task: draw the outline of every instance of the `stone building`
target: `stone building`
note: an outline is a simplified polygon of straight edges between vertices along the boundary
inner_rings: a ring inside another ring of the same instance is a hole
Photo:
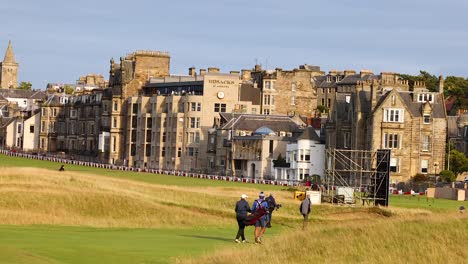
[[[7,49],[4,58],[2,62],[0,62],[0,88],[16,88],[18,85],[18,64],[15,60],[13,51],[11,43],[11,41],[9,41]]]
[[[168,52],[154,51],[144,51],[140,50],[120,58],[120,63],[116,63],[112,58],[110,62],[109,90],[110,88],[109,96],[104,96],[102,100],[102,108],[108,109],[102,113],[102,131],[100,131],[101,136],[105,150],[100,152],[99,159],[107,163],[116,164],[122,164],[127,163],[125,156],[125,141],[127,129],[125,126],[127,123],[127,113],[132,110],[127,108],[128,104],[127,99],[138,95],[142,88],[151,78],[155,78],[169,76],[170,72],[170,56]]]
[[[383,73],[377,75],[367,72],[345,76],[335,84],[335,99],[330,111],[330,116],[326,126],[327,148],[377,151],[377,149],[392,149],[390,166],[392,182],[406,181],[417,173],[435,174],[444,169],[446,124],[446,116],[443,101],[443,86],[438,93],[427,92],[422,82],[416,83],[413,91],[409,91],[408,82],[399,78],[398,74],[392,73]]]
[[[320,71],[320,66],[302,65],[297,69],[289,70],[283,70],[279,68],[275,70],[263,70],[260,65],[256,65],[252,71],[248,70],[243,70],[243,78],[247,79],[251,78],[256,85],[262,90],[262,101],[261,114],[272,115],[293,115],[312,116],[316,112],[317,104],[317,98],[314,77],[324,75],[324,72]]]
[[[295,137],[301,134],[301,130],[305,125],[300,118],[296,116],[258,115],[221,113],[221,125],[216,132],[216,140],[210,140],[209,149],[216,153],[216,159],[210,168],[213,172],[240,177],[271,180],[275,179],[274,163],[280,156],[284,158],[286,154],[286,148],[287,144],[295,141]]]
[[[124,159],[129,165],[142,168],[169,169],[191,171],[207,171],[214,163],[214,155],[208,148],[209,133],[215,125],[219,123],[219,112],[257,112],[260,107],[259,105],[253,105],[251,101],[239,101],[242,93],[254,94],[253,87],[248,88],[240,83],[240,77],[237,72],[226,74],[222,73],[216,68],[209,68],[207,72],[202,69],[200,75],[195,75],[192,67],[188,76],[169,76],[161,78],[152,78],[148,84],[143,87],[142,95],[129,98],[127,103],[126,132]],[[118,140],[111,138],[112,143]],[[113,143],[110,149],[114,149]]]

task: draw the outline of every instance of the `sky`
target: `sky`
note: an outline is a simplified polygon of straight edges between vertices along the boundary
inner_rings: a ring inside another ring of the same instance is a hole
[[[279,1],[275,0],[202,0],[196,1],[122,0],[86,0],[74,1],[52,0],[0,0],[0,60],[3,56],[10,39],[19,67],[19,81],[31,82],[34,89],[42,89],[49,83],[75,83],[78,78],[89,73],[98,73],[108,79],[110,59],[117,59],[136,50],[151,50],[168,51],[171,56],[171,74],[187,74],[189,67],[203,68],[218,67],[224,72],[252,68],[257,63],[268,69],[293,69],[303,64],[320,66],[322,70],[368,69],[376,73],[391,71],[417,75],[421,69],[436,75],[468,77],[468,2],[464,0],[302,0]]]

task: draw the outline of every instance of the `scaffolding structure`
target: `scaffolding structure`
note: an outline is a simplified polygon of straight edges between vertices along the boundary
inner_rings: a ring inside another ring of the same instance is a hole
[[[326,157],[325,176],[324,183],[327,187],[323,192],[324,197],[328,197],[332,203],[336,203],[336,189],[342,187],[349,187],[354,189],[354,203],[356,199],[363,201],[363,203],[372,204],[388,205],[389,171],[390,157],[391,153],[390,150],[379,150],[375,151],[361,150],[337,149],[330,148],[326,150]]]

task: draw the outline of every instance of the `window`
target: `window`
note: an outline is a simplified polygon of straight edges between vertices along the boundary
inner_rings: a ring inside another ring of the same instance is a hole
[[[145,149],[145,156],[151,156],[151,146],[150,144],[146,144]]]
[[[77,114],[77,111],[75,110],[70,110],[70,116],[71,118],[75,118]]]
[[[267,90],[271,89],[271,81],[265,81],[265,89],[269,89]]]
[[[226,104],[215,103],[214,108],[214,112],[224,112],[222,113],[226,112]]]
[[[168,133],[164,132],[162,134],[162,141],[163,143],[166,142],[167,134]]]
[[[188,156],[198,156],[198,148],[190,147],[189,148],[188,146],[187,151]]]
[[[295,96],[291,96],[291,105],[295,105],[296,104],[296,100]]]
[[[182,155],[182,148],[179,147],[177,151],[177,157],[181,157]]]
[[[161,157],[165,157],[166,152],[165,147],[162,147],[161,156]]]
[[[266,115],[270,115],[270,109],[263,109],[263,114]]]
[[[135,156],[136,154],[136,144],[131,144],[131,156]]]
[[[423,115],[423,120],[424,124],[430,124],[430,115],[426,114]]]
[[[34,133],[34,125],[30,125],[30,133]]]
[[[139,113],[138,112],[138,104],[134,103],[132,106],[133,110],[132,108],[132,113],[135,114]]]
[[[323,97],[321,100],[321,105],[324,106],[325,104],[325,100]]]
[[[137,128],[137,117],[135,116],[133,116],[131,122],[132,120],[132,128]]]
[[[296,91],[297,90],[297,86],[294,82],[291,86],[291,91]]]
[[[272,95],[264,95],[263,98],[263,104],[266,105],[274,105],[274,96]]]
[[[404,120],[404,110],[402,109],[384,109],[384,113],[383,120],[385,122],[397,122],[402,123]]]
[[[387,149],[398,149],[399,147],[399,135],[397,134],[385,133],[384,136],[384,145],[383,147]]]
[[[152,122],[153,124],[152,117],[147,117],[147,128],[150,129],[152,128]]]
[[[420,93],[422,94],[418,94],[418,100],[416,101],[421,102],[431,102],[432,104],[433,100],[433,95],[428,93]]]
[[[22,133],[22,124],[17,124],[17,133],[20,134]]]
[[[112,147],[113,152],[117,151],[116,150],[116,138],[117,137],[113,136],[113,140]]]
[[[344,132],[343,145],[344,148],[350,148],[351,142],[351,133],[349,132]]]
[[[131,140],[132,142],[136,142],[137,138],[137,134],[136,130],[132,130],[131,133]]]
[[[55,117],[57,114],[57,109],[55,108],[53,108],[53,115],[51,116]]]
[[[424,174],[428,173],[428,160],[421,160],[421,173],[425,173]]]
[[[118,105],[117,101],[114,101],[113,104],[113,110],[116,111],[118,110]]]
[[[146,142],[149,143],[152,141],[152,132],[151,130],[147,130],[146,133]]]
[[[190,105],[190,110],[193,111],[199,111],[197,112],[201,111],[201,103],[191,102]]]
[[[422,151],[429,151],[430,147],[430,136],[428,135],[422,135],[421,143],[422,149]]]
[[[117,119],[115,116],[113,119],[113,127],[116,128],[117,126]]]
[[[399,159],[397,158],[391,158],[390,163],[390,171],[393,172],[399,172]]]
[[[200,126],[200,117],[190,117],[190,128],[199,128]]]
[[[195,143],[199,143],[200,141],[200,132],[196,132],[195,135]]]
[[[330,108],[331,106],[331,99],[329,99],[331,98],[327,99],[327,107]]]

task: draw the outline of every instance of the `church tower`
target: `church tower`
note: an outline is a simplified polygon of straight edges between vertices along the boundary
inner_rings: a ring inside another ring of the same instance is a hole
[[[17,64],[14,58],[14,54],[12,48],[11,42],[10,40],[6,51],[5,56],[2,62],[0,62],[0,88],[16,88],[18,85],[17,76],[18,78],[18,62]]]

